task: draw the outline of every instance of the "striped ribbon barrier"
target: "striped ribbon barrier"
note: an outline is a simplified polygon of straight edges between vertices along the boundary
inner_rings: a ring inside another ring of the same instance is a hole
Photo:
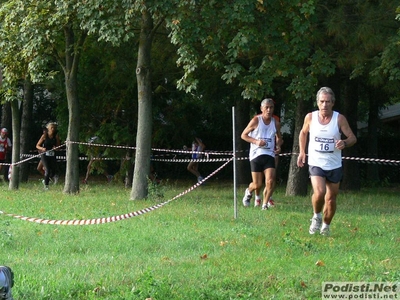
[[[178,159],[174,158],[170,159],[152,159],[153,161],[174,162],[190,162],[194,161],[199,162],[218,162],[225,161],[225,163],[205,178],[188,189],[167,201],[141,210],[111,217],[82,220],[54,220],[29,217],[4,212],[0,211],[1,214],[23,220],[42,224],[63,225],[90,225],[110,223],[131,218],[137,216],[139,216],[157,209],[182,196],[192,191],[218,172],[234,159],[239,160],[248,160],[248,157],[237,157],[233,155],[233,152],[227,151],[220,152],[216,151],[198,152],[183,150],[153,149],[151,151],[161,151],[174,153],[191,154],[196,153],[208,155],[210,154],[217,155],[230,155],[230,157],[213,159],[208,158],[200,159]],[[394,160],[371,158],[349,157],[342,157],[343,160],[351,160],[363,163],[371,163],[387,165],[400,165],[400,161]],[[74,143],[92,146],[126,149],[136,149],[136,147],[120,146],[99,144],[75,142],[66,141],[66,143],[55,148],[56,149],[64,147],[69,143]],[[3,163],[3,165],[11,165],[9,166],[20,164],[35,158],[39,158],[42,154],[37,154],[13,164],[7,164]],[[298,153],[283,153],[278,156],[287,156],[298,155]],[[100,160],[104,158],[95,158]],[[27,154],[23,156],[28,156]]]
[[[400,165],[400,161],[396,160],[381,159],[371,158],[367,158],[349,157],[342,157],[342,159],[348,160],[352,160],[364,163],[382,164],[385,165]]]
[[[225,155],[229,154],[232,155],[232,151],[206,151],[202,152],[187,150],[167,149],[155,148],[151,148],[151,151],[158,152],[176,153],[185,154],[193,154],[216,155]],[[126,149],[135,150],[138,148],[136,147],[128,146],[116,145],[104,144],[100,144],[84,142],[66,141],[67,145],[68,143],[75,144],[84,145],[92,147],[100,147],[109,148]]]
[[[233,156],[233,151],[216,151],[214,150],[202,152],[195,152],[188,150],[165,149],[155,148],[150,149],[155,152],[162,152],[171,153],[169,155],[175,154],[173,158],[156,158],[159,157],[165,157],[166,154],[154,155],[151,159],[152,161],[165,162],[176,162],[180,163],[185,162],[218,162],[230,160]],[[343,160],[351,160],[363,163],[368,163],[388,165],[400,165],[400,161],[396,160],[381,159],[375,158],[349,157],[342,157]],[[136,147],[106,144],[100,144],[84,142],[80,142],[66,141],[66,143],[54,149],[58,149],[66,146],[71,143],[72,144],[87,145],[87,146],[111,148],[126,149],[130,149],[134,150],[138,148]],[[181,158],[176,158],[177,154],[188,155],[195,154],[202,154],[206,156],[206,158],[199,159]],[[21,157],[29,157],[13,164],[15,165],[20,164],[35,158],[40,158],[41,154],[34,155],[26,154],[21,154]],[[95,157],[91,159],[95,160],[119,160],[124,158]],[[209,158],[209,155],[224,155],[230,157],[224,158]],[[287,156],[298,155],[298,153],[285,153],[277,154],[280,156]],[[236,160],[248,160],[248,156],[244,157],[239,157],[236,155]],[[92,158],[86,157],[79,157],[79,160],[89,160]],[[58,159],[66,159],[66,156],[57,156]],[[245,150],[236,151],[236,154],[245,152]],[[9,163],[0,163],[2,165],[14,165]]]
[[[169,200],[159,204],[133,212],[123,214],[116,216],[106,217],[93,219],[79,220],[64,220],[44,219],[32,217],[28,217],[10,213],[0,211],[0,215],[1,214],[22,220],[41,224],[60,225],[92,225],[103,224],[120,221],[142,215],[153,211],[185,195],[194,190],[225,167],[227,164],[233,160],[232,158],[226,162],[202,180]]]
[[[229,161],[233,160],[232,156],[231,158],[227,158],[207,159],[208,158],[202,159],[151,159],[151,161],[166,162],[216,162]]]
[[[14,163],[0,163],[0,165],[9,165],[7,166],[17,165],[21,164],[36,158],[40,158],[44,153],[40,153],[35,155],[25,154],[21,154],[20,157],[29,157],[27,158]],[[57,150],[61,148],[66,146],[66,144],[63,144],[57,147],[53,148],[53,150]]]

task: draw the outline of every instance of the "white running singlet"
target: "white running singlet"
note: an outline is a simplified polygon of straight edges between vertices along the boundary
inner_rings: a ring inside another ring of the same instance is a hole
[[[312,119],[310,123],[308,153],[308,164],[311,166],[315,166],[327,171],[339,168],[342,166],[341,151],[335,147],[336,141],[341,139],[338,123],[339,112],[334,111],[331,119],[329,123],[325,125],[320,124],[317,110],[312,113]]]
[[[270,124],[266,125],[262,119],[262,115],[258,115],[258,125],[256,129],[249,133],[249,136],[258,140],[265,140],[266,145],[262,146],[258,146],[252,143],[250,144],[250,148],[249,159],[250,161],[257,157],[261,155],[269,155],[275,158],[275,152],[274,154],[275,146],[275,139],[276,131],[275,120],[272,116]]]

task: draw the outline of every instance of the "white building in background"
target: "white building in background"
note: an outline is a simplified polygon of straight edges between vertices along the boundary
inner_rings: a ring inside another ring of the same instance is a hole
[[[393,105],[392,105],[380,110],[380,116],[381,120],[385,123],[397,123],[398,126],[400,123],[400,103],[398,103]]]
[[[399,131],[400,131],[400,103],[396,103],[396,104],[391,105],[381,109],[379,113],[380,118],[382,122],[390,126]],[[366,122],[358,122],[358,130],[362,131],[366,129],[368,125]]]

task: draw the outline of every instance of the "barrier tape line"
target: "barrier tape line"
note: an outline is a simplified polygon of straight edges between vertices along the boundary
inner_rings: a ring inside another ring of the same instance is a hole
[[[177,195],[169,200],[159,204],[146,208],[133,212],[131,212],[115,216],[99,218],[94,219],[78,220],[59,220],[45,219],[30,217],[23,216],[2,211],[0,213],[14,218],[22,220],[36,223],[40,224],[61,225],[94,225],[103,224],[120,221],[142,215],[150,212],[162,207],[167,204],[173,201],[194,190],[225,167],[229,163],[234,159],[232,158],[226,162],[199,182]]]
[[[27,161],[31,160],[35,158],[39,158],[45,153],[38,153],[40,154],[33,155],[27,158],[28,159],[21,160],[17,162],[13,163],[0,163],[0,165],[14,166],[17,165],[21,164]],[[61,148],[67,145],[65,144],[63,144],[57,147],[53,148],[53,150],[56,150]],[[22,154],[21,156],[22,158],[24,154]]]
[[[216,159],[151,159],[151,161],[164,162],[214,162],[229,161],[233,159],[234,158],[220,158]]]
[[[342,157],[343,160],[350,160],[357,161],[361,163],[369,163],[387,165],[400,165],[400,161],[394,160],[383,159],[371,158],[347,157]],[[208,158],[198,159],[180,159],[172,158],[170,159],[152,158],[151,161],[162,162],[175,162],[179,163],[186,162],[217,162],[226,161],[232,158],[229,157],[227,158],[217,158],[213,159]],[[21,157],[29,157],[29,159],[26,159],[15,164],[19,164],[34,158],[39,157],[41,154],[36,155],[22,154]],[[277,155],[282,156],[280,157],[287,156],[298,155],[298,153],[282,153]],[[116,158],[93,158],[93,160],[119,160]],[[236,160],[248,160],[248,157],[236,157]],[[79,160],[91,160],[87,157],[80,157]],[[66,156],[57,156],[58,159],[66,159]],[[0,165],[14,165],[12,164],[0,163]]]
[[[232,156],[232,151],[226,152],[227,151],[222,152],[216,151],[206,151],[202,152],[187,150],[162,149],[158,148],[151,148],[152,151],[165,152],[177,153],[190,154],[195,154],[193,153],[199,154],[203,154],[207,155],[211,154],[216,155],[224,155],[231,154]],[[66,141],[66,143],[76,144],[89,146],[92,147],[103,147],[110,148],[125,149],[136,150],[137,148],[138,147],[126,146],[117,145],[105,144],[101,144],[84,142]]]
[[[152,158],[151,161],[168,162],[216,162],[225,161],[230,158],[209,159],[209,154],[216,155],[230,155],[231,158],[234,155],[232,151],[216,151],[196,152],[184,150],[163,149],[155,148],[151,148],[152,151],[168,152],[173,153],[187,154],[187,155],[195,153],[199,154],[203,154],[208,158],[200,159],[176,159],[175,157],[171,159],[158,159]],[[400,161],[396,160],[381,159],[373,158],[349,157],[342,157],[343,160],[349,160],[358,161],[362,163],[371,163],[389,165],[400,165]],[[66,141],[66,143],[54,148],[56,150],[65,146],[70,143],[89,146],[102,147],[116,148],[125,149],[137,149],[137,147],[123,146],[118,145],[87,143],[89,142],[80,142]],[[11,166],[21,164],[25,162],[35,158],[39,158],[42,154],[33,155],[25,154],[21,154],[21,157],[31,156],[26,159],[19,161],[15,163],[0,163],[0,165],[4,165]],[[298,155],[298,153],[282,153],[278,156],[285,156]],[[94,160],[117,160],[117,158],[94,158]],[[248,157],[236,157],[237,160],[248,160]],[[58,159],[66,159],[66,156],[57,156]],[[79,160],[90,160],[86,157],[82,158],[80,156]],[[242,150],[240,151],[236,151],[236,153],[240,153],[245,152]]]
[[[362,163],[371,163],[389,165],[400,165],[400,161],[394,160],[383,159],[367,158],[349,157],[342,157],[342,159],[347,160],[353,160],[358,161]]]
[[[81,161],[99,160],[121,160],[121,158],[103,157],[92,157],[94,158],[86,157],[79,157],[78,159]],[[38,157],[38,155],[28,154],[21,154],[20,157],[27,157],[31,159]],[[57,160],[62,160],[66,161],[66,156],[56,156]],[[28,158],[27,160],[29,160]],[[18,163],[20,163],[19,161]]]

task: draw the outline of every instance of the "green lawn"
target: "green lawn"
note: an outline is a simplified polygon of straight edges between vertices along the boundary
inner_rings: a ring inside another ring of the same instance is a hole
[[[242,207],[241,200],[245,186],[238,189],[238,218],[234,219],[233,188],[230,183],[218,183],[214,180],[158,209],[130,219],[99,225],[70,226],[37,224],[0,214],[0,263],[11,267],[15,274],[14,299],[28,299],[154,299],[321,299],[321,284],[325,281],[400,281],[400,230],[399,217],[400,205],[399,188],[365,189],[359,192],[341,192],[338,201],[338,211],[332,224],[330,237],[308,234],[311,215],[310,197],[285,197],[283,185],[275,193],[276,206],[268,211]],[[62,194],[62,185],[52,186],[50,191],[44,192],[40,182],[21,184],[19,191],[9,191],[7,186],[1,186],[0,211],[42,219],[92,219],[119,215],[150,207],[169,200],[191,186],[184,183],[167,184],[152,188],[149,200],[129,201],[130,190],[117,183],[82,186],[81,193],[75,197]]]

